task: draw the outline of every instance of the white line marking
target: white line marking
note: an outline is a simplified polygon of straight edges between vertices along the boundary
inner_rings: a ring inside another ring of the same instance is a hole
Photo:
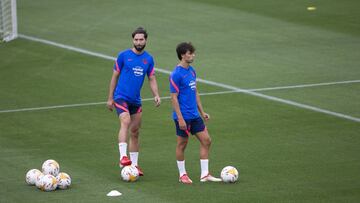
[[[45,110],[54,109],[65,108],[78,107],[87,106],[100,105],[104,105],[107,103],[105,102],[94,102],[90,103],[73,104],[63,105],[50,106],[38,107],[28,108],[14,109],[4,110],[0,110],[0,113],[8,113],[17,112],[32,111]],[[219,91],[221,92],[217,92],[201,93],[200,95],[204,96],[209,95],[226,94],[228,93],[232,93],[235,91]],[[154,99],[152,98],[144,98],[146,99],[142,99],[142,101],[151,101]],[[162,100],[165,100],[170,99],[170,96],[166,96],[168,97],[161,97]]]
[[[109,56],[104,54],[98,53],[84,49],[71,46],[62,44],[47,40],[33,37],[21,34],[17,35],[21,38],[27,39],[28,40],[42,43],[69,50],[97,57],[109,60],[115,61],[116,59],[115,57]],[[171,72],[167,70],[161,69],[156,68],[156,71],[159,72],[163,73],[170,74]]]
[[[57,47],[81,53],[88,55],[94,56],[114,61],[116,58],[106,55],[99,53],[94,52],[79,48],[78,48],[71,46],[62,44],[47,40],[37,38],[29,36],[24,35],[22,34],[17,35],[21,38],[23,38],[32,41],[39,42],[45,44],[51,45]]]
[[[204,79],[198,78],[198,81],[207,84],[231,90],[235,92],[240,92],[251,95],[278,102],[294,106],[301,108],[307,109],[318,112],[350,120],[360,122],[360,118],[358,118],[343,114],[315,107],[308,105],[303,104],[288,100],[266,95],[252,91],[244,89],[239,88],[221,83],[210,81]],[[116,59],[113,57],[98,53],[83,49],[54,42],[47,40],[37,38],[21,34],[19,34],[19,37],[33,41],[39,42],[50,45],[70,50],[78,52],[85,54],[102,58],[112,60]],[[162,69],[156,68],[157,71],[163,73],[170,74],[170,71]]]
[[[263,98],[270,100],[279,102],[306,109],[334,116],[350,120],[357,122],[360,122],[360,118],[354,117],[344,114],[331,111],[308,105],[292,101],[279,98],[262,94],[254,92],[250,92],[247,94],[249,94]]]
[[[271,87],[266,88],[248,89],[250,91],[258,91],[256,92],[262,91],[277,90],[286,89],[303,88],[309,87],[324,86],[332,85],[343,84],[359,83],[360,81],[360,80],[351,80],[349,81],[328,82],[324,83],[310,84],[297,85],[289,86]]]
[[[67,108],[74,107],[87,106],[103,104],[106,104],[106,102],[92,102],[94,103],[89,103],[75,104],[63,105],[49,106],[41,107],[25,108],[17,109],[1,110],[0,113],[8,113],[17,112],[30,111],[45,110],[52,109]]]

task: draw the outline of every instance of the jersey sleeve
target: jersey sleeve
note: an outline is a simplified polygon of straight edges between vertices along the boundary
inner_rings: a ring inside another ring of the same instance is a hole
[[[118,72],[120,73],[122,69],[124,61],[124,58],[123,53],[120,53],[118,57],[115,61],[114,65],[113,70]]]
[[[180,82],[181,78],[178,74],[172,73],[174,74],[171,74],[169,78],[170,86],[170,92],[173,93],[179,93]]]
[[[149,77],[155,75],[154,58],[153,60],[152,56],[149,61],[149,67],[147,71],[147,76]]]

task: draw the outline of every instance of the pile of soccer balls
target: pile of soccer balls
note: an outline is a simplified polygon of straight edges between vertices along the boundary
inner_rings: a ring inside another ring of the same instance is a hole
[[[43,191],[52,191],[56,189],[57,188],[63,189],[67,189],[71,184],[71,180],[70,176],[66,173],[62,172],[60,172],[60,167],[58,163],[54,160],[49,159],[44,162],[42,166],[42,171],[41,171],[37,169],[32,169],[27,172],[26,177],[26,183],[30,185],[37,185],[35,186]]]

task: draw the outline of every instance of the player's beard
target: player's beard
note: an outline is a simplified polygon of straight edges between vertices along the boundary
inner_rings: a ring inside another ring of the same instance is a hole
[[[146,45],[146,44],[142,45],[134,45],[134,48],[139,52],[143,51]]]

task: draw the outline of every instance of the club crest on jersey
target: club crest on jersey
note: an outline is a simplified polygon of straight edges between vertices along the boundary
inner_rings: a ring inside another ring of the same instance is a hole
[[[144,58],[142,61],[145,65],[149,62]]]
[[[192,80],[189,82],[189,85],[192,90],[196,90],[196,82]]]
[[[143,75],[143,71],[144,71],[142,67],[138,66],[134,67],[133,66],[133,71],[135,76],[142,76]]]

